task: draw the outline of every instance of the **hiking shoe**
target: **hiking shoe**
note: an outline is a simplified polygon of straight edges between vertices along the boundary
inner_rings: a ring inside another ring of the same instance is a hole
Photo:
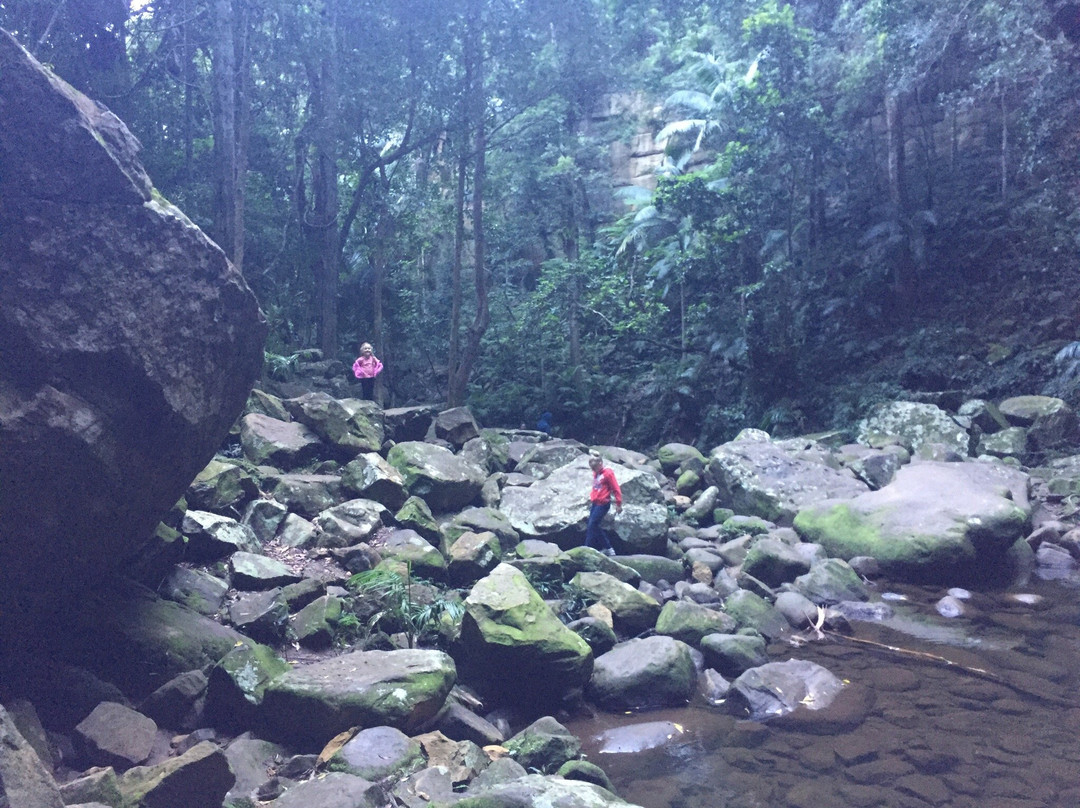
[[[601,551],[605,556],[611,557],[615,556],[615,552],[613,548],[609,547]]]

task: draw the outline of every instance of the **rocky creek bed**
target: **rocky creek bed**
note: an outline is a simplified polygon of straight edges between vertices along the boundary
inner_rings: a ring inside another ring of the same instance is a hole
[[[519,430],[481,429],[466,409],[392,409],[315,392],[285,400],[256,389],[231,439],[118,577],[6,641],[0,692],[4,709],[0,778],[11,806],[83,805],[136,806],[627,805],[998,805],[1075,805],[1075,655],[1079,638],[1076,587],[1041,583],[1035,573],[1070,580],[1080,558],[1076,416],[1056,398],[1024,397],[999,403],[971,402],[952,414],[926,403],[896,402],[874,412],[851,433],[778,440],[753,429],[706,454],[671,443],[652,456]],[[623,488],[627,507],[608,524],[619,553],[614,559],[583,547],[589,447],[603,453]]]
[[[1062,808],[1078,804],[1080,704],[1076,660],[1080,645],[1080,580],[1046,582],[1036,578],[1006,590],[973,594],[966,616],[943,619],[933,608],[943,591],[937,587],[889,586],[908,598],[904,611],[920,618],[897,621],[897,630],[880,623],[855,623],[853,636],[987,670],[991,677],[974,676],[940,661],[838,641],[812,644],[799,650],[775,649],[817,662],[846,680],[867,687],[872,696],[865,718],[854,727],[832,722],[829,709],[809,722],[749,722],[696,698],[688,707],[623,717],[604,713],[566,723],[583,741],[583,754],[603,767],[626,799],[642,806],[749,808],[756,806],[975,806],[998,805],[1019,808]]]

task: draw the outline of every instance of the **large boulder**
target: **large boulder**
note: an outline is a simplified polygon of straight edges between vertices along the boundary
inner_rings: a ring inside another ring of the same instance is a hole
[[[5,506],[0,511],[0,567],[4,572],[0,611],[5,621],[21,621],[23,609],[54,602],[58,592],[88,589],[130,558],[209,460],[241,410],[262,364],[266,329],[253,294],[225,256],[189,219],[155,192],[137,157],[138,143],[118,117],[69,86],[34,60],[8,33],[0,32],[0,263],[0,477]]]
[[[954,463],[924,462],[902,467],[891,485],[850,500],[821,502],[801,510],[795,520],[795,528],[806,540],[820,543],[829,555],[846,560],[862,555],[877,559],[885,573],[895,578],[924,581],[954,581],[958,576],[969,579],[1003,559],[1009,547],[1026,534],[1032,510],[1028,500],[1028,477],[1023,472],[995,463]]]
[[[882,445],[892,439],[899,438],[910,451],[917,452],[924,446],[934,444],[943,445],[963,456],[969,455],[970,436],[966,428],[937,406],[927,403],[904,401],[898,401],[880,405],[858,425],[858,441],[869,446]]]
[[[869,487],[848,470],[837,468],[829,464],[830,456],[824,448],[816,445],[772,441],[767,434],[754,430],[741,435],[735,440],[712,449],[706,473],[707,480],[720,489],[719,505],[731,508],[740,514],[755,515],[774,522],[789,523],[802,508],[826,498],[850,498],[866,492]]]
[[[408,492],[423,499],[434,512],[442,512],[460,509],[469,504],[478,497],[486,477],[485,471],[438,445],[420,442],[404,442],[395,445],[387,455],[387,461],[403,475]]]
[[[28,808],[61,808],[64,804],[60,791],[51,774],[28,741],[21,734],[7,711],[0,705],[0,804]]]
[[[337,734],[354,726],[390,726],[414,733],[438,712],[456,681],[456,670],[452,658],[439,651],[410,649],[393,651],[357,651],[287,671],[267,686],[259,711],[260,722],[268,739],[310,750],[317,750]]]
[[[355,420],[353,414],[340,402],[324,392],[312,392],[296,398],[285,400],[283,404],[294,419],[303,424],[320,437],[331,453],[336,459],[348,461],[362,453],[376,451],[381,447],[383,436],[381,429],[372,428],[367,420]]]
[[[214,664],[246,638],[239,633],[176,603],[162,599],[143,587],[127,583],[118,583],[87,596],[79,606],[80,614],[69,616],[70,626],[60,627],[58,633],[63,636],[67,651],[75,657],[82,656],[105,678],[122,688],[125,693],[137,697],[147,696],[163,683],[182,673]]]
[[[1026,428],[1027,449],[1039,453],[1074,445],[1080,437],[1080,420],[1072,409],[1062,399],[1048,396],[1029,395],[1015,397],[1004,400],[999,406],[1001,412],[1008,421],[1016,426]]]
[[[678,706],[685,704],[694,692],[697,684],[697,673],[689,646],[671,637],[655,636],[624,643],[597,658],[593,675],[589,684],[589,695],[604,710],[623,711]]]
[[[344,488],[364,498],[374,500],[393,510],[400,509],[408,497],[404,476],[375,452],[360,454],[342,469],[341,483]]]
[[[489,689],[523,698],[535,698],[541,701],[560,697],[573,688],[583,686],[592,672],[593,658],[590,647],[579,635],[563,624],[530,584],[522,572],[507,564],[500,564],[490,574],[475,584],[465,602],[466,611],[462,623],[459,653],[455,654],[462,668],[481,678]]]
[[[528,486],[508,486],[503,491],[500,507],[522,538],[538,538],[557,543],[565,548],[583,543],[589,511],[589,496],[592,478],[587,455],[582,456],[554,470],[549,476]],[[623,514],[614,518],[614,508],[609,515],[606,525],[632,552],[662,553],[665,547],[668,516],[663,494],[656,479],[648,469],[633,469],[615,464],[610,464],[624,496]]]
[[[661,610],[659,602],[649,595],[605,572],[578,572],[571,581],[571,585],[591,599],[610,610],[615,629],[622,633],[633,635],[652,629],[655,625]]]
[[[219,805],[237,780],[225,753],[215,744],[209,741],[202,741],[177,757],[171,758],[155,766],[137,767],[126,772],[120,780],[120,789],[125,805],[137,805],[155,808],[185,808],[196,805]]]
[[[786,715],[801,707],[811,710],[820,710],[829,706],[843,690],[844,684],[839,678],[823,667],[815,663],[803,660],[790,659],[783,662],[772,662],[747,670],[734,680],[731,687],[743,700],[751,718],[761,720]]]
[[[318,457],[322,448],[321,440],[315,433],[302,423],[277,419],[260,413],[250,413],[241,418],[240,439],[245,456],[252,462],[258,464],[272,464],[287,471],[305,466]]]

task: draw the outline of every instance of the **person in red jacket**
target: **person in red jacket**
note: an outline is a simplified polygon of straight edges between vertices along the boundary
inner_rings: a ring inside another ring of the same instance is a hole
[[[622,493],[614,474],[610,468],[605,467],[599,453],[590,453],[589,464],[593,477],[589,500],[591,505],[586,532],[585,546],[592,547],[609,556],[616,555],[609,539],[600,525],[610,509],[612,497],[615,502],[616,514],[622,514]]]

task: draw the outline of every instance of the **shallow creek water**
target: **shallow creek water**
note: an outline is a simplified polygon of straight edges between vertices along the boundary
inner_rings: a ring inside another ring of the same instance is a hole
[[[570,722],[567,726],[584,742],[584,753],[608,773],[622,798],[645,808],[921,808],[1077,808],[1080,799],[1080,581],[1035,581],[1008,591],[973,594],[964,617],[944,619],[933,608],[945,590],[879,584],[879,591],[905,595],[908,600],[891,603],[898,615],[886,624],[853,621],[854,637],[950,659],[955,665],[833,638],[797,647],[776,644],[770,647],[771,660],[794,658],[816,661],[850,684],[840,710],[797,711],[795,721],[758,723],[740,719],[729,707],[711,707],[699,700],[684,708],[628,715],[599,715]],[[600,734],[614,727],[668,720],[680,727],[660,746],[636,752],[602,752]],[[856,726],[843,726],[843,717],[866,715]],[[958,666],[984,669],[990,676],[974,676]],[[1019,602],[1016,594],[1037,596],[1037,604]]]

